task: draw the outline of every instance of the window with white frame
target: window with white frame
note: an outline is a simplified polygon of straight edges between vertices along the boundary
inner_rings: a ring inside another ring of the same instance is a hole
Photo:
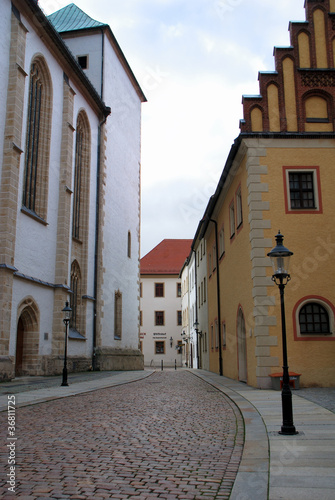
[[[329,335],[331,334],[329,314],[327,310],[324,306],[317,302],[308,302],[302,306],[299,312],[299,326],[301,335]]]
[[[222,324],[222,347],[225,348],[226,348],[226,324],[224,321]]]
[[[219,258],[220,258],[224,255],[225,251],[224,231],[224,227],[222,227],[219,234]]]
[[[284,177],[286,194],[285,198],[286,204],[286,211],[290,213],[301,212],[301,211],[311,213],[322,213],[322,206],[320,186],[320,172],[319,167],[284,167]]]
[[[335,308],[328,300],[319,296],[309,296],[297,303],[295,307],[293,316],[294,320],[294,332],[295,340],[317,340],[321,338],[325,339],[330,338],[331,341],[335,336],[334,320],[335,316]]]
[[[235,208],[234,203],[233,201],[230,205],[229,209],[230,223],[230,238],[233,238],[235,235]]]
[[[242,225],[243,221],[242,204],[242,198],[241,191],[241,187],[239,187],[236,194],[236,218],[237,228],[238,228]]]

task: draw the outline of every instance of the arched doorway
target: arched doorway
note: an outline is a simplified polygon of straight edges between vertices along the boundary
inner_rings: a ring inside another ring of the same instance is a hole
[[[21,304],[18,309],[19,316],[17,326],[16,354],[15,363],[15,376],[32,375],[37,375],[39,366],[39,313],[37,306],[32,298],[26,298]]]
[[[247,354],[246,337],[246,333],[245,322],[243,312],[241,308],[239,308],[237,320],[237,330],[238,352],[238,369],[239,381],[243,382],[247,382]]]
[[[23,357],[24,335],[24,325],[21,317],[19,318],[17,329],[17,337],[16,348],[15,375],[16,377],[24,375],[23,374]]]

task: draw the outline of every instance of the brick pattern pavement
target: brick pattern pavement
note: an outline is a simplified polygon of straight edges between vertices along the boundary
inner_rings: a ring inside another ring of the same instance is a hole
[[[26,500],[41,499],[143,499],[229,499],[240,463],[244,439],[243,421],[239,410],[228,398],[211,386],[186,371],[157,372],[144,380],[129,384],[41,404],[17,409],[17,490],[14,497]],[[4,449],[7,413],[3,412],[0,416],[2,450],[1,463],[6,465],[8,452]],[[0,497],[6,499],[13,498],[13,494],[7,492],[6,477],[0,484]]]

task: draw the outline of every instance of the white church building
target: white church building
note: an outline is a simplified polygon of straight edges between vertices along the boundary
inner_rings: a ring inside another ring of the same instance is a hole
[[[143,369],[143,358],[139,346],[139,293],[141,105],[146,99],[109,26],[91,19],[73,3],[46,18],[36,0],[2,0],[0,23],[0,56],[2,68],[0,82],[0,195],[0,380],[22,375],[56,374],[62,371],[65,345],[63,309],[67,300],[72,310],[68,336],[68,370],[73,371],[90,369],[126,370]]]

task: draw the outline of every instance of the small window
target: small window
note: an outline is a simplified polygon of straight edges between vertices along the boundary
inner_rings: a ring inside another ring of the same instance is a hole
[[[317,303],[308,303],[302,307],[299,313],[299,319],[300,331],[301,335],[330,335],[330,325],[329,316],[327,311],[321,304]]]
[[[115,294],[114,316],[114,339],[117,340],[121,340],[122,336],[122,293],[118,290]]]
[[[233,201],[230,205],[229,209],[230,221],[230,238],[232,239],[235,235],[235,210],[234,203]]]
[[[165,322],[164,313],[164,311],[155,311],[155,326],[164,326]]]
[[[215,320],[215,348],[218,349],[219,345],[219,333],[218,322],[219,321]]]
[[[84,69],[88,69],[88,56],[86,55],[82,56],[78,56],[77,59],[79,65],[84,71]]]
[[[291,209],[315,209],[314,180],[314,176],[313,172],[290,172],[289,175],[289,183],[290,197]]]
[[[243,222],[242,203],[241,187],[240,186],[236,194],[236,215],[237,229],[238,227],[239,229]]]
[[[319,166],[309,167],[293,167],[283,166],[285,194],[285,203],[286,213],[311,213],[318,214],[323,213],[321,190],[321,185],[320,170]]]
[[[182,296],[182,292],[181,283],[177,283],[177,297],[181,297]]]
[[[226,348],[226,325],[224,321],[222,324],[222,347],[225,348]]]
[[[155,354],[165,354],[165,342],[163,341],[155,341]]]
[[[155,297],[164,297],[164,283],[155,283]]]
[[[216,269],[216,246],[214,243],[213,250],[213,261],[212,259],[213,273]]]
[[[128,258],[131,258],[131,233],[132,232],[128,231],[128,235],[127,248],[127,252]]]
[[[221,259],[225,252],[225,248],[224,233],[224,229],[222,226],[222,228],[219,235],[219,256]]]
[[[179,310],[177,312],[177,326],[182,326],[182,312],[183,311]]]
[[[143,326],[143,312],[141,309],[140,314],[140,326]]]

